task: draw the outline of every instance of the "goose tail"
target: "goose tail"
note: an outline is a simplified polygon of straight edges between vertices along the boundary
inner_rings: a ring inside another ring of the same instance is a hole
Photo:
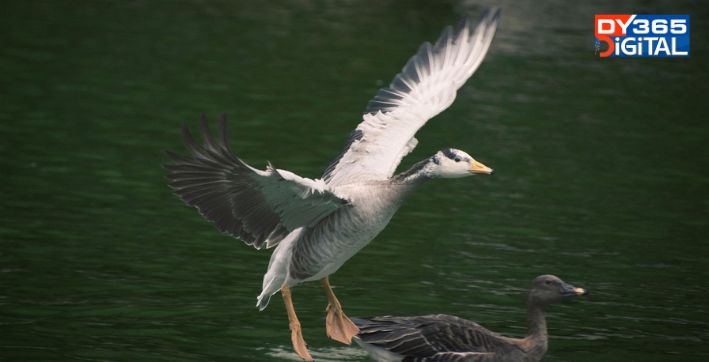
[[[256,305],[261,312],[268,306],[272,295],[276,294],[281,288],[288,278],[288,271],[292,254],[292,247],[295,243],[303,234],[305,229],[302,227],[294,230],[280,242],[272,254],[267,271],[263,278],[262,291],[258,297]]]

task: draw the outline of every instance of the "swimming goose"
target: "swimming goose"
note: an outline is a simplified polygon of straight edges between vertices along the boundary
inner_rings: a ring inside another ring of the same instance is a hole
[[[330,338],[348,345],[359,330],[345,314],[329,283],[329,276],[366,245],[386,226],[407,195],[423,182],[436,178],[456,178],[479,174],[491,174],[492,170],[461,150],[449,148],[440,151],[398,175],[393,175],[402,158],[411,152],[418,142],[414,135],[427,121],[450,106],[458,90],[480,65],[491,43],[499,18],[499,9],[486,11],[477,25],[466,19],[455,29],[447,27],[434,45],[425,42],[398,75],[369,102],[362,121],[352,133],[342,154],[330,164],[320,179],[311,179],[268,165],[265,170],[256,169],[235,156],[228,145],[225,116],[221,119],[218,135],[213,135],[203,116],[201,121],[202,145],[195,141],[187,127],[182,129],[189,156],[168,152],[174,163],[167,165],[169,185],[184,202],[194,207],[221,231],[236,237],[258,249],[275,247],[257,301],[259,310],[266,308],[272,295],[280,291],[286,306],[294,349],[304,360],[312,360],[302,336],[300,325],[292,303],[290,288],[302,282],[321,280],[329,302],[326,311],[326,332]]]
[[[531,362],[540,361],[546,352],[548,339],[544,311],[546,306],[572,297],[587,294],[584,289],[575,287],[552,275],[543,275],[533,279],[527,302],[528,336],[524,338],[514,338],[506,337],[490,331],[474,322],[448,315],[435,315],[411,317],[396,317],[388,316],[368,318],[351,318],[361,331],[354,340],[371,354],[373,358],[380,362],[408,361],[415,362]]]

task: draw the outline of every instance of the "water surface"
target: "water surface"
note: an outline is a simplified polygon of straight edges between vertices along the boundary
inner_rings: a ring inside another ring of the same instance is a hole
[[[164,149],[180,149],[180,125],[195,125],[201,111],[213,119],[223,112],[229,114],[232,146],[244,160],[260,167],[268,161],[304,176],[317,177],[341,148],[369,98],[398,71],[423,40],[435,40],[444,25],[456,23],[462,14],[479,15],[483,5],[468,1],[438,2],[417,1],[177,2],[93,2],[37,1],[6,4],[0,17],[0,167],[2,171],[0,217],[0,360],[176,360],[297,360],[291,350],[286,317],[279,297],[261,314],[253,306],[269,256],[220,233],[172,195],[164,183]],[[420,146],[401,164],[404,168],[444,147],[462,148],[497,171],[493,176],[431,182],[416,192],[377,239],[331,278],[349,315],[448,313],[475,320],[494,330],[517,336],[524,335],[525,288],[536,274],[553,273],[592,292],[588,299],[549,308],[550,349],[546,361],[702,361],[708,359],[709,165],[707,113],[706,7],[692,1],[510,2],[505,2],[502,23],[487,59],[450,109],[432,121],[418,135]],[[692,58],[603,60],[593,57],[593,13],[689,13],[692,17]],[[363,351],[327,340],[324,331],[325,296],[317,282],[294,289],[296,307],[315,358],[324,361],[367,361]]]

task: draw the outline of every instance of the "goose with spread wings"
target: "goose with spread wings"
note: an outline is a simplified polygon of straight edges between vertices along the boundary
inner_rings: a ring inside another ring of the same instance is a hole
[[[342,154],[328,166],[321,178],[311,179],[268,165],[265,170],[255,169],[236,156],[229,147],[226,129],[226,119],[222,117],[217,134],[213,134],[204,117],[201,122],[202,143],[195,141],[188,128],[183,128],[183,135],[189,154],[185,156],[169,152],[173,162],[167,166],[169,185],[184,202],[194,207],[220,230],[237,238],[258,249],[274,248],[257,302],[258,309],[265,309],[272,295],[280,291],[284,299],[290,323],[292,341],[295,351],[305,360],[312,360],[305,344],[291,298],[290,288],[303,282],[321,280],[328,298],[326,329],[329,338],[348,344],[359,329],[346,316],[330,286],[328,277],[381,232],[409,193],[422,183],[435,178],[457,178],[477,174],[491,174],[492,170],[461,150],[447,148],[417,163],[408,170],[394,175],[401,160],[417,146],[416,132],[429,120],[451,105],[458,90],[480,65],[492,41],[499,19],[499,9],[485,11],[477,24],[465,18],[457,28],[447,27],[435,44],[424,43],[387,88],[382,88],[368,104],[362,121],[352,133]]]

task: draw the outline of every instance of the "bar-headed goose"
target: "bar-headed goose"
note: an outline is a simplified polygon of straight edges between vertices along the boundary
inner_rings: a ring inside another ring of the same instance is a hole
[[[491,174],[492,170],[462,151],[450,148],[440,151],[398,175],[393,175],[402,158],[412,151],[418,142],[414,135],[427,121],[450,106],[458,90],[480,65],[487,52],[498,24],[499,10],[488,10],[477,24],[465,19],[456,30],[448,26],[435,44],[424,43],[399,74],[369,102],[362,121],[352,133],[342,154],[330,164],[320,179],[309,179],[269,165],[263,170],[253,168],[234,155],[228,145],[225,118],[221,119],[219,135],[213,136],[203,117],[201,124],[203,144],[196,143],[187,128],[182,129],[189,156],[169,153],[174,163],[167,165],[169,184],[183,201],[196,208],[221,231],[233,235],[258,249],[276,247],[271,257],[257,305],[262,310],[268,305],[270,297],[281,290],[288,313],[294,348],[303,359],[312,360],[305,344],[291,299],[290,288],[302,282],[321,280],[328,297],[326,324],[327,336],[348,345],[359,330],[345,315],[329,284],[328,276],[338,270],[344,263],[372,240],[388,223],[407,195],[419,184],[435,178],[456,178],[479,174]]]

